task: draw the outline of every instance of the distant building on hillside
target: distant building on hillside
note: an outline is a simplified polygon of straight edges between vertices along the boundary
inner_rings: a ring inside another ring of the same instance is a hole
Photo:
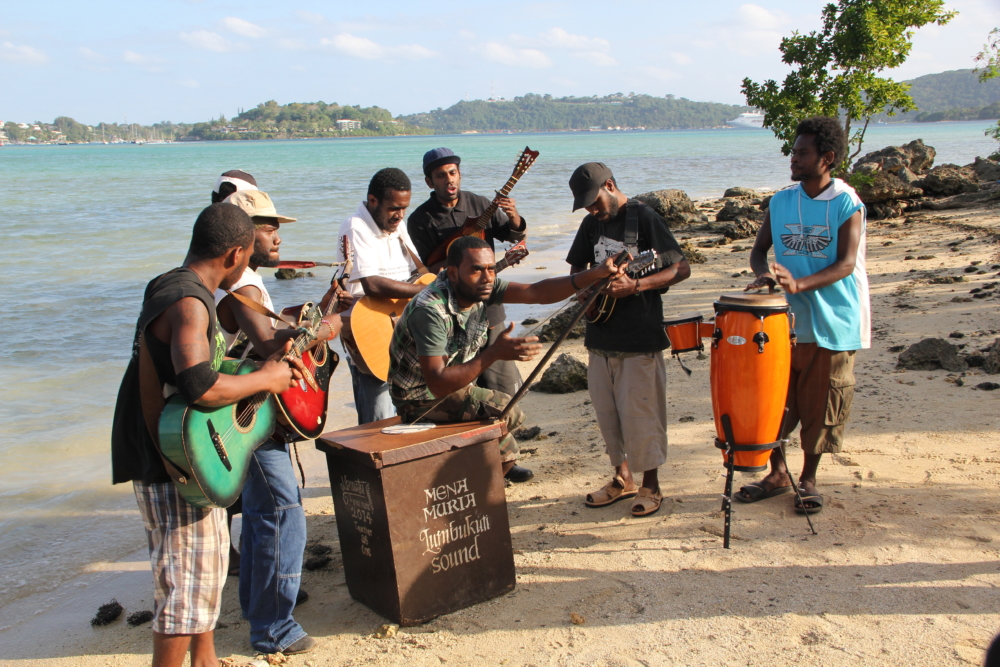
[[[361,122],[356,120],[344,119],[340,119],[336,121],[336,126],[338,131],[358,130],[361,129]]]

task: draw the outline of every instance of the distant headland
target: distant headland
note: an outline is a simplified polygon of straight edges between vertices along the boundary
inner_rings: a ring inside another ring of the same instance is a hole
[[[529,93],[515,98],[461,101],[448,108],[394,117],[390,111],[377,106],[364,107],[321,102],[279,104],[273,99],[228,119],[223,116],[205,122],[191,123],[164,122],[146,126],[126,123],[83,124],[63,115],[52,122],[0,122],[0,143],[56,144],[85,143],[159,143],[179,141],[208,141],[364,137],[413,135],[547,131],[591,131],[721,128],[751,108],[744,106],[692,101],[682,97],[616,93],[598,97],[560,97]],[[927,75],[906,82],[919,109],[903,115],[875,117],[881,121],[932,122],[946,120],[997,119],[1000,115],[1000,78],[981,84],[971,68]]]

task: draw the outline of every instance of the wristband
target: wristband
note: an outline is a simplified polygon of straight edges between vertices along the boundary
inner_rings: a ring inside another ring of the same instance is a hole
[[[329,341],[336,337],[337,333],[332,323],[325,319],[321,319],[321,324],[326,324],[330,330],[331,335]]]
[[[580,289],[577,285],[575,281],[575,275],[577,274],[570,274],[571,284],[575,291],[579,291]]]

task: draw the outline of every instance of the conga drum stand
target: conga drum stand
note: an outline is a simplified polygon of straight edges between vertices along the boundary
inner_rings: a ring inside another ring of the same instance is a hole
[[[733,498],[733,483],[735,468],[735,451],[761,450],[765,448],[775,449],[779,452],[793,486],[794,492],[800,506],[804,506],[798,485],[792,478],[783,447],[788,443],[788,439],[783,437],[788,410],[785,408],[778,440],[768,445],[736,445],[732,432],[731,422],[728,414],[721,415],[721,420],[726,439],[726,443],[717,443],[717,447],[725,450],[727,460],[725,464],[727,471],[725,487],[721,508],[724,513],[723,547],[730,550]],[[807,512],[804,514],[813,535],[818,534],[813,525]]]

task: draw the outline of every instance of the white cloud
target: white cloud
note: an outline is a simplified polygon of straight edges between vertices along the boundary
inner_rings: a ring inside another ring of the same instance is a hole
[[[266,34],[266,30],[259,26],[237,17],[226,17],[221,23],[230,31],[243,36],[253,38],[260,38]]]
[[[297,17],[303,21],[315,25],[325,25],[329,23],[327,18],[320,14],[303,10],[299,10],[294,12]]]
[[[667,55],[675,64],[681,65],[685,65],[693,63],[694,59],[686,53],[676,52],[668,52]]]
[[[740,24],[746,27],[758,30],[777,30],[783,27],[787,21],[787,17],[783,12],[777,11],[773,12],[763,7],[753,4],[744,4],[737,9],[736,16]]]
[[[342,33],[337,35],[332,39],[325,38],[321,39],[321,45],[332,49],[344,55],[356,58],[374,60],[384,57],[385,50],[378,44],[366,38],[354,36],[348,33]]]
[[[508,41],[523,48],[514,54],[498,52],[496,60],[507,64],[511,60],[517,61],[531,58],[523,55],[528,51],[534,54],[541,54],[546,65],[531,65],[537,67],[551,64],[542,49],[554,49],[570,51],[574,57],[594,65],[604,67],[617,64],[617,60],[610,55],[611,45],[607,39],[595,38],[572,34],[559,27],[554,27],[533,38],[516,35],[511,35]]]
[[[437,57],[438,53],[420,45],[403,45],[389,49],[389,51],[407,59],[423,59]]]
[[[126,62],[130,64],[142,67],[152,72],[158,72],[162,70],[157,66],[167,61],[162,58],[154,56],[149,56],[132,51],[127,50],[122,53],[122,59]]]
[[[25,45],[16,45],[8,41],[3,41],[0,45],[0,60],[16,63],[32,65],[42,65],[47,63],[49,59],[46,53],[33,47]]]
[[[476,38],[476,34],[470,30],[460,29],[457,34],[463,39],[466,40],[472,40]]]
[[[438,53],[420,45],[413,44],[385,47],[369,39],[344,32],[337,35],[332,38],[321,38],[320,43],[321,47],[332,50],[349,57],[367,60],[392,60],[396,58],[409,59],[425,59],[438,56]]]
[[[610,41],[600,38],[589,38],[584,36],[571,34],[558,26],[547,31],[541,35],[542,39],[549,45],[553,47],[569,49],[579,51],[591,51],[606,52],[610,51]]]
[[[188,88],[197,88],[201,86],[198,81],[191,79],[184,79],[177,81],[178,85]]]
[[[104,62],[108,60],[107,57],[90,49],[86,47],[80,47],[78,50],[81,56],[88,60],[95,62]]]
[[[598,66],[604,67],[616,65],[618,61],[613,57],[605,53],[594,51],[579,51],[572,54],[577,58]]]
[[[548,56],[543,52],[537,49],[529,49],[515,48],[496,42],[490,42],[482,46],[481,53],[486,60],[510,66],[519,66],[535,68],[551,67],[552,63]]]
[[[232,51],[235,47],[233,43],[219,34],[209,31],[201,30],[190,32],[181,32],[179,36],[184,41],[196,48],[222,53]]]

